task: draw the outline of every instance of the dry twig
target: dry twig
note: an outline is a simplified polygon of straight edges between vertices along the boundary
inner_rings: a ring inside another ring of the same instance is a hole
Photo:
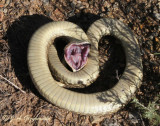
[[[21,92],[26,94],[26,92],[21,89],[12,82],[7,79],[1,75],[0,76],[0,77],[6,81],[11,85],[17,89],[21,91]]]

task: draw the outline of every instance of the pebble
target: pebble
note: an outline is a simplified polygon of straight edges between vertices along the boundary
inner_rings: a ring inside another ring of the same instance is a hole
[[[3,9],[4,14],[6,14],[8,11],[8,9],[6,8]]]
[[[160,13],[154,13],[154,17],[159,20],[160,20]]]
[[[101,12],[100,17],[104,17],[105,15],[106,14],[102,13]]]
[[[77,1],[77,4],[81,4],[82,2],[81,1]]]
[[[49,0],[43,0],[41,1],[45,4],[49,4]]]
[[[138,124],[138,120],[140,120],[139,114],[135,112],[130,112],[129,114],[129,118],[133,124]]]
[[[105,12],[105,7],[102,6],[101,9],[102,12]]]
[[[82,5],[86,7],[84,8],[88,8],[89,6],[89,4],[85,2],[82,2]]]
[[[107,118],[103,121],[102,125],[105,126],[120,126],[120,124],[116,121],[118,120],[112,119],[107,119]]]
[[[72,2],[71,5],[72,9],[75,10],[75,6],[76,6],[74,2]]]
[[[91,10],[93,7],[93,5],[88,6],[90,7]]]
[[[115,11],[118,10],[119,10],[119,6],[118,2],[115,2],[113,6],[113,7]]]
[[[105,60],[101,58],[99,58],[99,60],[101,63],[105,63]]]
[[[114,0],[110,0],[110,3],[114,3],[116,1]]]
[[[111,3],[107,2],[106,0],[103,5],[105,6],[103,7],[107,7],[109,10],[111,6]]]
[[[154,36],[152,35],[150,35],[149,38],[151,40],[153,40]]]
[[[71,13],[65,14],[69,16],[67,17],[71,17],[75,15],[74,11],[69,12]]]
[[[78,3],[77,5],[76,3],[76,8],[81,10],[82,9],[85,7],[80,3]]]

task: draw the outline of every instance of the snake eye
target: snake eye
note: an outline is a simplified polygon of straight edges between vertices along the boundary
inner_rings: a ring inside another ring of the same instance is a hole
[[[86,65],[88,59],[88,55],[90,50],[90,44],[88,43],[73,43],[71,44],[65,48],[64,53],[64,57],[68,65],[72,68],[73,72],[79,71],[81,69]]]

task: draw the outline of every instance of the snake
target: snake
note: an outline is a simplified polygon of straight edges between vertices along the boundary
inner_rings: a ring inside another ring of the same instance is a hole
[[[143,75],[143,71],[141,55],[140,48],[137,40],[134,34],[129,27],[122,22],[117,19],[107,18],[102,18],[97,20],[91,25],[86,33],[77,25],[73,23],[66,21],[57,21],[48,23],[40,27],[32,36],[29,43],[28,50],[27,59],[28,63],[28,67],[31,78],[36,88],[45,99],[55,105],[66,110],[81,114],[90,115],[98,115],[111,114],[118,111],[118,110],[126,105],[132,98],[135,94],[136,90],[141,86]],[[66,80],[66,85],[86,85],[91,84],[93,80],[99,76],[98,43],[102,37],[107,35],[112,36],[118,39],[125,53],[125,59],[126,65],[123,73],[119,80],[112,88],[101,91],[103,92],[85,93],[77,92],[64,87],[63,87]],[[54,46],[55,39],[62,36],[67,37],[74,38],[83,42],[90,42],[90,51],[88,55],[88,59],[86,64],[81,70],[74,72],[66,69],[59,59],[56,49]],[[50,70],[50,66],[57,68],[56,72],[61,79],[59,81],[55,79],[52,75],[52,71]]]

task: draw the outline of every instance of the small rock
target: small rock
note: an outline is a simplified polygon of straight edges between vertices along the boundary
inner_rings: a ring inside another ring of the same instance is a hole
[[[101,13],[100,16],[101,17],[105,16],[105,14],[103,13]]]
[[[150,35],[149,38],[151,40],[153,40],[154,36],[152,35]]]
[[[80,17],[80,14],[77,14],[81,12],[80,11],[79,9],[76,9],[75,12],[77,17]]]
[[[120,126],[120,125],[114,118],[112,119],[107,119],[107,118],[100,124],[103,126]]]
[[[91,116],[93,117],[92,120],[93,118],[92,124],[94,125],[95,124],[99,124],[99,122],[100,122],[105,118],[102,116]]]
[[[156,108],[158,110],[160,110],[160,106],[157,105]]]
[[[160,13],[154,13],[154,17],[159,20],[160,20]]]
[[[54,125],[58,125],[56,126],[60,125],[60,121],[58,119],[54,119]]]
[[[70,112],[66,115],[65,120],[72,120],[73,118],[73,116],[71,112]],[[67,123],[66,121],[65,123]]]
[[[102,12],[105,12],[105,7],[102,6],[101,9]]]
[[[119,10],[119,6],[118,8],[119,5],[118,2],[115,2],[113,6],[114,10]]]
[[[43,0],[41,1],[45,4],[49,4],[49,0]]]
[[[90,5],[89,8],[92,9],[93,7],[93,5]]]
[[[137,124],[138,122],[139,119],[140,121],[140,117],[138,113],[134,112],[130,112],[129,114],[129,118],[130,120],[133,124]]]
[[[71,5],[72,9],[75,10],[75,6],[76,6],[74,2],[72,2]]]
[[[107,7],[109,9],[111,7],[111,3],[110,3],[106,1],[105,1],[103,5],[105,6],[103,7]]]
[[[114,0],[110,0],[110,3],[114,3],[116,1]]]
[[[77,3],[79,4],[76,4],[76,8],[79,9],[83,9],[84,7],[81,3]]]
[[[93,5],[93,2],[95,1],[89,1],[89,4],[92,5]]]
[[[101,63],[105,63],[105,60],[101,58],[99,58],[99,60]]]
[[[83,2],[82,5],[86,7],[84,8],[88,8],[89,6],[89,4],[85,2]]]
[[[82,2],[81,1],[77,1],[77,4],[81,4]]]
[[[8,11],[8,9],[6,8],[3,9],[4,14],[6,14]]]
[[[69,12],[71,13],[65,14],[69,17],[71,17],[75,15],[74,11]]]

